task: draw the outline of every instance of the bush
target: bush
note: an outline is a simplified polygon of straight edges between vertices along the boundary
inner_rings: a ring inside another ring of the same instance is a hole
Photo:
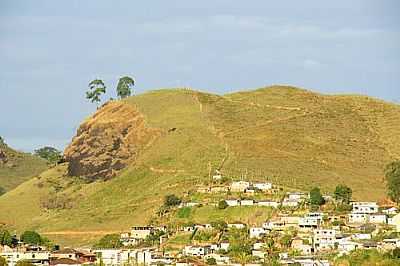
[[[206,262],[208,266],[209,265],[216,265],[217,263],[216,264],[216,259],[214,258],[208,258]]]
[[[224,200],[220,200],[222,201],[219,201],[218,205],[218,209],[226,209],[228,206],[227,202]]]
[[[182,201],[182,200],[175,195],[173,194],[169,195],[167,195],[164,200],[164,206],[169,207],[171,207],[179,205]]]
[[[319,188],[317,186],[310,191],[310,201],[311,205],[314,205],[319,206],[324,204],[325,202],[324,198],[323,198]]]
[[[95,244],[95,248],[118,248],[122,247],[122,245],[119,234],[107,234],[101,238],[97,244]]]

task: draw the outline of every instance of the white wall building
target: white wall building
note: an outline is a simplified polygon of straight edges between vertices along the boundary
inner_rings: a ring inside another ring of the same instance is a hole
[[[246,189],[250,187],[250,183],[246,181],[234,181],[236,182],[232,182],[231,187],[231,191],[234,192],[245,192]]]
[[[262,227],[251,227],[249,230],[249,234],[250,238],[260,238],[261,236],[266,234],[266,230]]]
[[[359,213],[370,214],[377,213],[379,208],[376,202],[353,202],[352,205],[353,209],[352,210],[353,213]]]
[[[23,260],[28,261],[36,265],[49,265],[50,256],[50,252],[34,251],[28,251],[24,252],[20,251],[12,251],[10,252],[6,252],[0,253],[0,256],[4,257],[7,261],[8,262],[8,266],[14,266],[18,263],[16,262]]]
[[[336,238],[336,232],[335,230],[327,229],[318,229],[314,230],[314,239],[313,237],[314,243],[314,247],[316,250],[320,250],[333,249],[337,241]]]
[[[267,191],[272,189],[272,183],[254,183],[253,186],[254,187],[262,191]]]

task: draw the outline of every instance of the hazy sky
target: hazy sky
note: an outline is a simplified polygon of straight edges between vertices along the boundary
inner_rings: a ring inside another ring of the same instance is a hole
[[[74,134],[77,126],[96,107],[85,100],[84,93],[90,80],[96,78],[104,78],[110,90],[108,97],[113,95],[116,81],[122,75],[133,75],[137,81],[137,93],[156,88],[185,86],[207,91],[222,93],[274,84],[289,84],[327,93],[362,93],[392,101],[400,100],[400,1],[369,0],[351,1],[273,1],[167,0],[126,1],[110,0],[67,0],[63,1],[49,0],[0,0],[0,134],[15,148],[28,151],[43,145],[51,145],[62,148]]]

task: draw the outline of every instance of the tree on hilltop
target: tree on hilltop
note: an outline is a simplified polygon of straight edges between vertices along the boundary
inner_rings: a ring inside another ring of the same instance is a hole
[[[62,154],[61,151],[60,151],[55,148],[47,146],[43,147],[34,151],[34,154],[54,164],[58,163],[62,158]]]
[[[125,98],[131,95],[133,86],[135,85],[135,80],[132,78],[128,76],[125,76],[120,78],[117,87],[117,93],[120,98]]]
[[[105,93],[106,93],[106,87],[103,81],[99,79],[95,79],[89,83],[89,89],[86,93],[86,98],[92,102],[93,103],[97,103],[97,104],[101,101],[100,96]]]

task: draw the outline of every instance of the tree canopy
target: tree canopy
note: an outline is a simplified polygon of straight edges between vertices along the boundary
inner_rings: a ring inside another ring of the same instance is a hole
[[[117,93],[120,98],[125,98],[131,95],[133,86],[135,85],[135,80],[132,78],[128,76],[125,76],[120,78],[117,87]]]
[[[8,230],[0,230],[0,244],[3,245],[12,246],[13,244],[13,238],[11,234],[10,234]]]
[[[55,163],[59,162],[62,158],[62,152],[52,147],[47,146],[43,147],[34,151],[35,155],[36,155],[50,162],[51,163]]]
[[[317,205],[319,206],[325,203],[324,197],[323,199],[320,189],[321,188],[315,187],[310,191],[310,201],[311,205]]]
[[[164,206],[169,207],[176,206],[180,204],[182,202],[180,198],[179,199],[176,195],[172,194],[171,195],[167,195],[164,200]]]
[[[349,187],[343,184],[340,184],[336,186],[334,193],[334,198],[342,203],[348,204],[351,200],[352,196],[352,189]]]
[[[398,203],[400,202],[400,160],[391,163],[387,165],[385,169],[386,183],[388,196],[394,201]]]
[[[89,89],[86,93],[86,98],[90,100],[93,104],[94,102],[98,103],[102,100],[100,98],[101,94],[107,93],[106,92],[106,87],[103,81],[99,79],[95,79],[89,83]]]
[[[43,240],[40,234],[34,231],[25,231],[21,236],[21,241],[22,241],[27,244],[31,244],[38,245],[43,244],[44,241]]]

